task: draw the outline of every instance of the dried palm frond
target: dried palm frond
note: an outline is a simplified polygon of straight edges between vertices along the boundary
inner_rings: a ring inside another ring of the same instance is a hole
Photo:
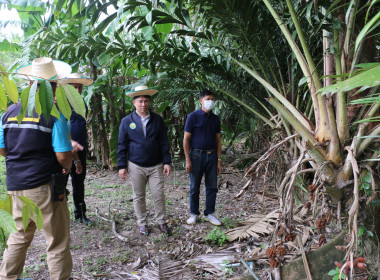
[[[183,279],[184,274],[188,273],[188,269],[184,261],[173,261],[169,255],[163,255],[156,258],[155,261],[151,260],[148,262],[148,266],[144,267],[143,272],[141,276],[143,280],[150,280]]]
[[[173,260],[178,260],[192,258],[193,258],[204,253],[211,247],[204,244],[198,244],[191,242],[183,242],[180,239],[173,250],[166,252],[168,253],[172,255],[173,255]]]
[[[196,257],[192,259],[187,261],[189,263],[210,273],[217,274],[221,272],[223,268],[222,264],[228,262],[236,262],[240,259],[243,254],[240,249],[240,245],[236,245],[225,249],[219,250],[213,253],[207,253]]]
[[[234,196],[234,199],[240,198],[248,189],[253,181],[254,178],[258,175],[261,170],[262,169],[267,166],[266,163],[269,159],[276,151],[282,145],[292,139],[299,135],[298,134],[294,134],[294,135],[289,136],[283,140],[273,146],[263,155],[257,160],[253,163],[246,173],[245,172],[244,178],[248,176],[250,173],[250,179],[243,187],[239,192],[239,193]]]
[[[264,214],[255,214],[251,216],[245,221],[241,222],[242,226],[237,227],[226,232],[226,234],[229,238],[229,241],[233,241],[237,239],[241,240],[252,236],[255,238],[260,238],[258,236],[272,233],[274,229],[275,224],[279,216],[279,208],[266,215]]]
[[[247,247],[247,249],[242,258],[246,260],[262,260],[266,258],[266,250],[260,247],[257,247],[253,248]]]

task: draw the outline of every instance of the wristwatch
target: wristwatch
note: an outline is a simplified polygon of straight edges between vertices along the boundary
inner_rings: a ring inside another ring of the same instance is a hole
[[[76,164],[81,162],[79,159],[77,160],[75,160],[74,162],[75,166]]]

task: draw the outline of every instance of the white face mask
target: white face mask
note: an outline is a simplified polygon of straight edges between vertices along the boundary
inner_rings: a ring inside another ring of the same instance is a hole
[[[207,111],[211,111],[214,107],[215,106],[215,102],[212,100],[204,100],[203,103],[204,110],[205,108]]]

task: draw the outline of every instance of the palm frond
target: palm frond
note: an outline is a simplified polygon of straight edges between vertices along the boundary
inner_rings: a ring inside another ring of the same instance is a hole
[[[143,269],[143,274],[141,275],[142,279],[151,280],[160,280],[179,279],[183,279],[183,275],[189,270],[184,261],[178,261],[172,260],[170,255],[164,255],[157,257],[154,262],[153,260],[148,261],[148,265]]]
[[[251,216],[246,220],[242,222],[242,226],[237,227],[226,232],[226,234],[229,238],[229,241],[233,241],[239,239],[239,240],[251,237],[258,238],[262,235],[264,235],[272,233],[274,229],[274,224],[276,223],[279,216],[279,210],[277,209],[266,215],[257,213]]]

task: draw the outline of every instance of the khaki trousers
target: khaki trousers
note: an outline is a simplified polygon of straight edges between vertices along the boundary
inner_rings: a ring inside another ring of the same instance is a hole
[[[15,280],[19,278],[22,273],[26,257],[27,250],[33,239],[36,229],[36,224],[31,220],[25,232],[22,223],[22,209],[23,205],[18,196],[24,196],[32,200],[41,210],[43,217],[43,229],[45,233],[45,238],[47,242],[47,262],[49,269],[51,280],[65,280],[69,279],[72,269],[72,260],[70,252],[70,217],[66,197],[64,201],[51,202],[50,197],[50,184],[46,184],[33,189],[20,191],[9,191],[8,193],[12,196],[13,206],[13,216],[16,221],[17,232],[10,234],[9,238],[7,242],[8,247],[4,252],[3,259],[0,269],[0,280],[7,279]]]
[[[133,193],[133,200],[135,213],[137,217],[138,223],[141,226],[147,224],[146,198],[146,187],[148,182],[148,184],[151,192],[154,205],[155,213],[156,220],[158,224],[165,224],[165,205],[164,184],[163,163],[152,167],[141,167],[129,161],[128,165],[129,169],[129,173],[132,185]]]

